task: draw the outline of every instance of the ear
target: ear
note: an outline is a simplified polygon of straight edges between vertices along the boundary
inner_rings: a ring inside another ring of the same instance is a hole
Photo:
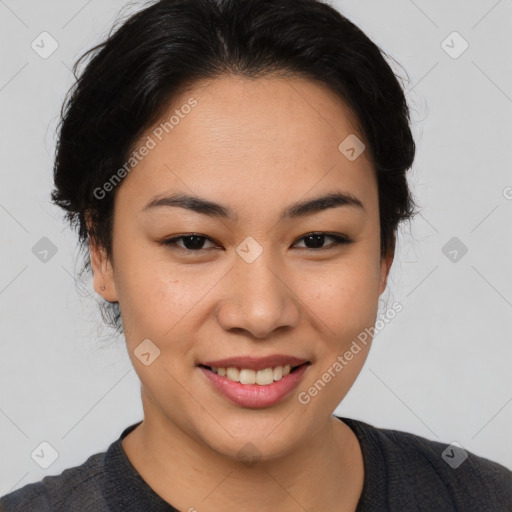
[[[112,263],[108,257],[105,249],[97,244],[93,236],[89,236],[89,249],[91,264],[93,275],[93,287],[96,292],[106,300],[109,302],[118,302],[116,290]],[[90,218],[86,215],[86,220],[88,233],[91,233],[91,223]]]
[[[387,278],[388,278],[391,266],[394,259],[394,244],[392,249],[390,249],[387,254],[383,255],[381,259],[380,267],[379,288],[379,297],[383,293],[386,287],[387,283]]]
[[[90,238],[89,241],[89,248],[93,278],[93,287],[96,292],[109,302],[116,302],[118,301],[112,264],[106,253],[105,249],[97,245],[95,241]]]

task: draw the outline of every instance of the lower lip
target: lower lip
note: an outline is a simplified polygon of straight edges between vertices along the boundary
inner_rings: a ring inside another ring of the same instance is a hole
[[[247,384],[243,384],[231,380],[217,374],[204,367],[198,367],[213,385],[215,389],[227,398],[238,405],[243,407],[256,408],[262,408],[271,406],[279,402],[292,392],[301,380],[309,365],[305,363],[296,370],[269,385]]]

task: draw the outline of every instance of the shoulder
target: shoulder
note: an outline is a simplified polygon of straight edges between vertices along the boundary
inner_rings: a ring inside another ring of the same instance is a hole
[[[102,505],[103,496],[102,491],[104,472],[104,463],[105,451],[90,456],[83,464],[64,470],[61,474],[44,477],[41,481],[28,484],[0,498],[0,512],[69,512],[85,510],[103,510]]]
[[[406,432],[388,429],[380,429],[380,437],[386,451],[393,456],[389,459],[400,462],[404,469],[415,468],[420,472],[419,476],[436,475],[442,476],[445,483],[465,483],[466,487],[476,485],[481,493],[487,487],[491,487],[495,490],[512,492],[512,471],[500,464],[466,450],[458,444],[436,441]]]
[[[433,508],[450,506],[454,510],[477,511],[512,511],[512,471],[500,464],[466,450],[458,445],[432,440],[410,433],[396,430],[380,428],[355,420],[349,420],[361,441],[366,460],[378,478],[385,480],[386,492],[389,500],[402,503],[429,503]]]

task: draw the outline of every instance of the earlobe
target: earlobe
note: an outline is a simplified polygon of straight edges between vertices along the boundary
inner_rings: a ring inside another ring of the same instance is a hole
[[[117,302],[117,296],[112,264],[108,257],[105,249],[99,246],[91,239],[89,239],[89,250],[91,263],[91,267],[93,274],[93,289],[106,300],[110,302]]]
[[[386,287],[389,274],[394,257],[394,252],[390,251],[389,253],[381,258],[380,272],[379,287],[379,297],[383,293]]]

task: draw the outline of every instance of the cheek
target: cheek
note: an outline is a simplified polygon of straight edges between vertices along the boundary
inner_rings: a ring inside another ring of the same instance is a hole
[[[186,352],[190,344],[190,339],[197,330],[197,326],[205,320],[205,306],[208,302],[209,294],[219,283],[225,271],[209,269],[205,266],[174,264],[161,255],[155,256],[155,251],[138,250],[133,246],[133,250],[119,258],[116,285],[127,343],[133,348],[144,339],[149,338],[162,347],[172,345],[172,353]],[[168,354],[168,348],[161,355]]]
[[[335,264],[327,266],[320,272],[306,272],[300,282],[301,291],[299,295],[313,313],[325,324],[324,329],[331,330],[331,339],[334,335],[340,341],[357,334],[367,326],[375,321],[378,307],[378,289],[379,277],[378,266],[373,259],[355,256],[340,261]]]
[[[378,276],[374,262],[362,256],[358,258],[348,258],[322,275],[310,273],[308,278],[302,282],[302,296],[310,314],[311,321],[316,333],[316,354],[319,356],[315,370],[299,391],[297,398],[300,404],[310,404],[318,414],[326,410],[333,411],[340,403],[346,395],[358,376],[367,358],[371,344],[370,328],[374,325],[378,308]]]

